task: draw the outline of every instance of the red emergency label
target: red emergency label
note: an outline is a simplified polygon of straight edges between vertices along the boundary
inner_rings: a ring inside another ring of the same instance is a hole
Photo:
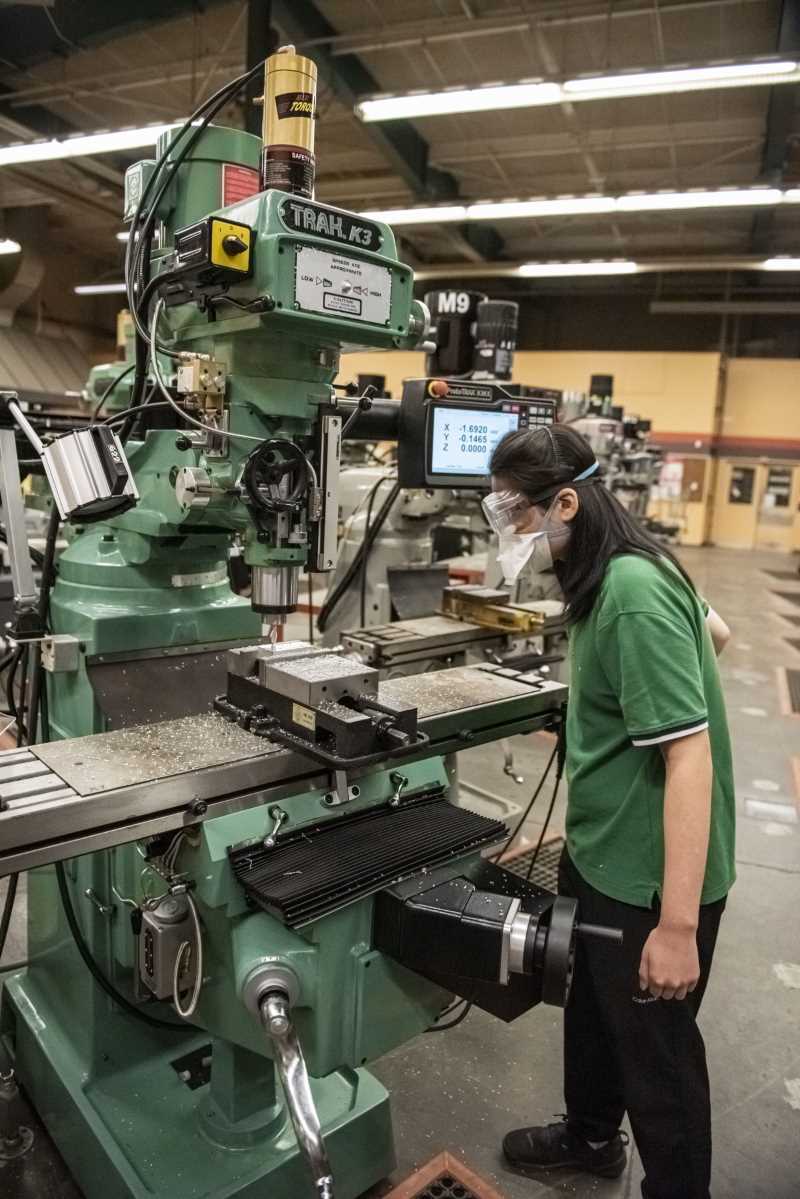
[[[222,167],[222,207],[227,206],[248,198],[258,193],[260,189],[259,170],[237,164],[225,163]]]

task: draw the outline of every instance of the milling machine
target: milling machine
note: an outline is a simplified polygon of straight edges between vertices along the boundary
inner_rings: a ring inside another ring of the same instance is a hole
[[[377,672],[347,654],[274,639],[273,631],[294,608],[301,566],[324,572],[334,566],[342,412],[332,385],[342,348],[413,346],[425,332],[425,317],[388,227],[313,201],[314,64],[287,47],[265,62],[264,139],[210,125],[215,112],[253,77],[237,79],[159,143],[157,161],[133,167],[128,180],[128,281],[137,334],[130,404],[110,420],[37,446],[71,542],[59,558],[56,584],[33,605],[50,627],[25,643],[43,657],[46,705],[28,707],[31,743],[0,755],[0,876],[29,870],[29,965],[5,983],[0,1030],[19,1077],[87,1199],[354,1198],[393,1170],[389,1096],[363,1066],[431,1026],[454,994],[508,1021],[542,1000],[562,1004],[568,994],[577,924],[576,906],[508,874],[481,854],[507,837],[505,826],[447,803],[444,756],[456,749],[559,724],[566,689],[535,674],[474,666],[380,683]],[[250,603],[230,591],[225,556],[237,536],[253,578]],[[25,428],[25,415],[10,396],[6,409]]]

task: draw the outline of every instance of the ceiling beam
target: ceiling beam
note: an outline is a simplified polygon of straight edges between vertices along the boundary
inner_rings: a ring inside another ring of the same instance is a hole
[[[274,18],[288,38],[297,45],[314,43],[313,55],[320,77],[342,104],[351,111],[360,98],[380,90],[378,81],[354,54],[335,56],[326,44],[337,32],[311,0],[273,0],[272,6]],[[458,196],[459,186],[453,175],[430,165],[430,146],[411,122],[401,120],[385,123],[370,123],[363,126],[364,132],[406,184],[416,199],[451,199]],[[474,237],[472,231],[456,234],[465,257],[472,260],[499,255],[504,242],[495,229],[483,229],[478,239]]]
[[[170,0],[166,6],[163,0],[138,0],[133,4],[126,0],[82,0],[68,4],[59,5],[56,15],[57,25],[52,24],[43,6],[0,8],[0,43],[3,47],[3,57],[22,66],[31,66],[55,56],[68,56],[77,51],[101,45],[111,39],[193,14],[200,8],[206,8],[222,0],[205,0],[201,6],[194,0]]]
[[[336,31],[311,0],[272,0],[273,17],[287,37],[296,44],[315,42],[313,54],[320,77],[341,103],[351,110],[361,97],[381,89],[377,81],[354,54],[334,58],[324,42],[335,35]],[[408,121],[395,121],[382,126],[378,123],[364,125],[365,134],[370,137],[417,198],[450,198],[457,194],[456,181],[446,172],[437,170],[429,164],[429,144]]]
[[[764,137],[760,180],[775,185],[780,185],[783,181],[790,137],[793,132],[800,88],[797,84],[771,88]],[[800,0],[782,0],[776,48],[778,54],[795,53],[800,49]],[[775,226],[775,212],[761,212],[754,215],[751,228],[751,248],[754,253],[767,253],[773,245]]]

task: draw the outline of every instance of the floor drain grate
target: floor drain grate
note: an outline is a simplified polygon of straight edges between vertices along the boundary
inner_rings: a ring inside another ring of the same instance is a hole
[[[773,595],[783,600],[800,606],[800,591],[796,592],[778,591],[771,591]]]
[[[445,1152],[430,1161],[388,1194],[384,1199],[503,1199],[502,1195],[464,1164]]]
[[[556,892],[558,883],[558,867],[565,841],[560,837],[543,844],[530,876],[530,881],[546,890]],[[535,848],[525,850],[501,863],[505,869],[521,877],[526,877],[535,852]]]
[[[800,714],[800,670],[787,668],[785,671],[789,701],[791,707],[791,711],[795,714]]]

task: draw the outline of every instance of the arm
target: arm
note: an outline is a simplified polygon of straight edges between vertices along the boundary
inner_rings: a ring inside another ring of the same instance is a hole
[[[721,654],[731,637],[731,630],[727,624],[714,609],[709,606],[706,621],[717,656]]]
[[[666,769],[664,809],[665,865],[660,921],[645,943],[640,966],[640,987],[657,997],[682,999],[696,986],[699,976],[699,963],[696,939],[701,895],[707,860],[711,811],[712,763],[708,730],[663,743],[661,747]]]

